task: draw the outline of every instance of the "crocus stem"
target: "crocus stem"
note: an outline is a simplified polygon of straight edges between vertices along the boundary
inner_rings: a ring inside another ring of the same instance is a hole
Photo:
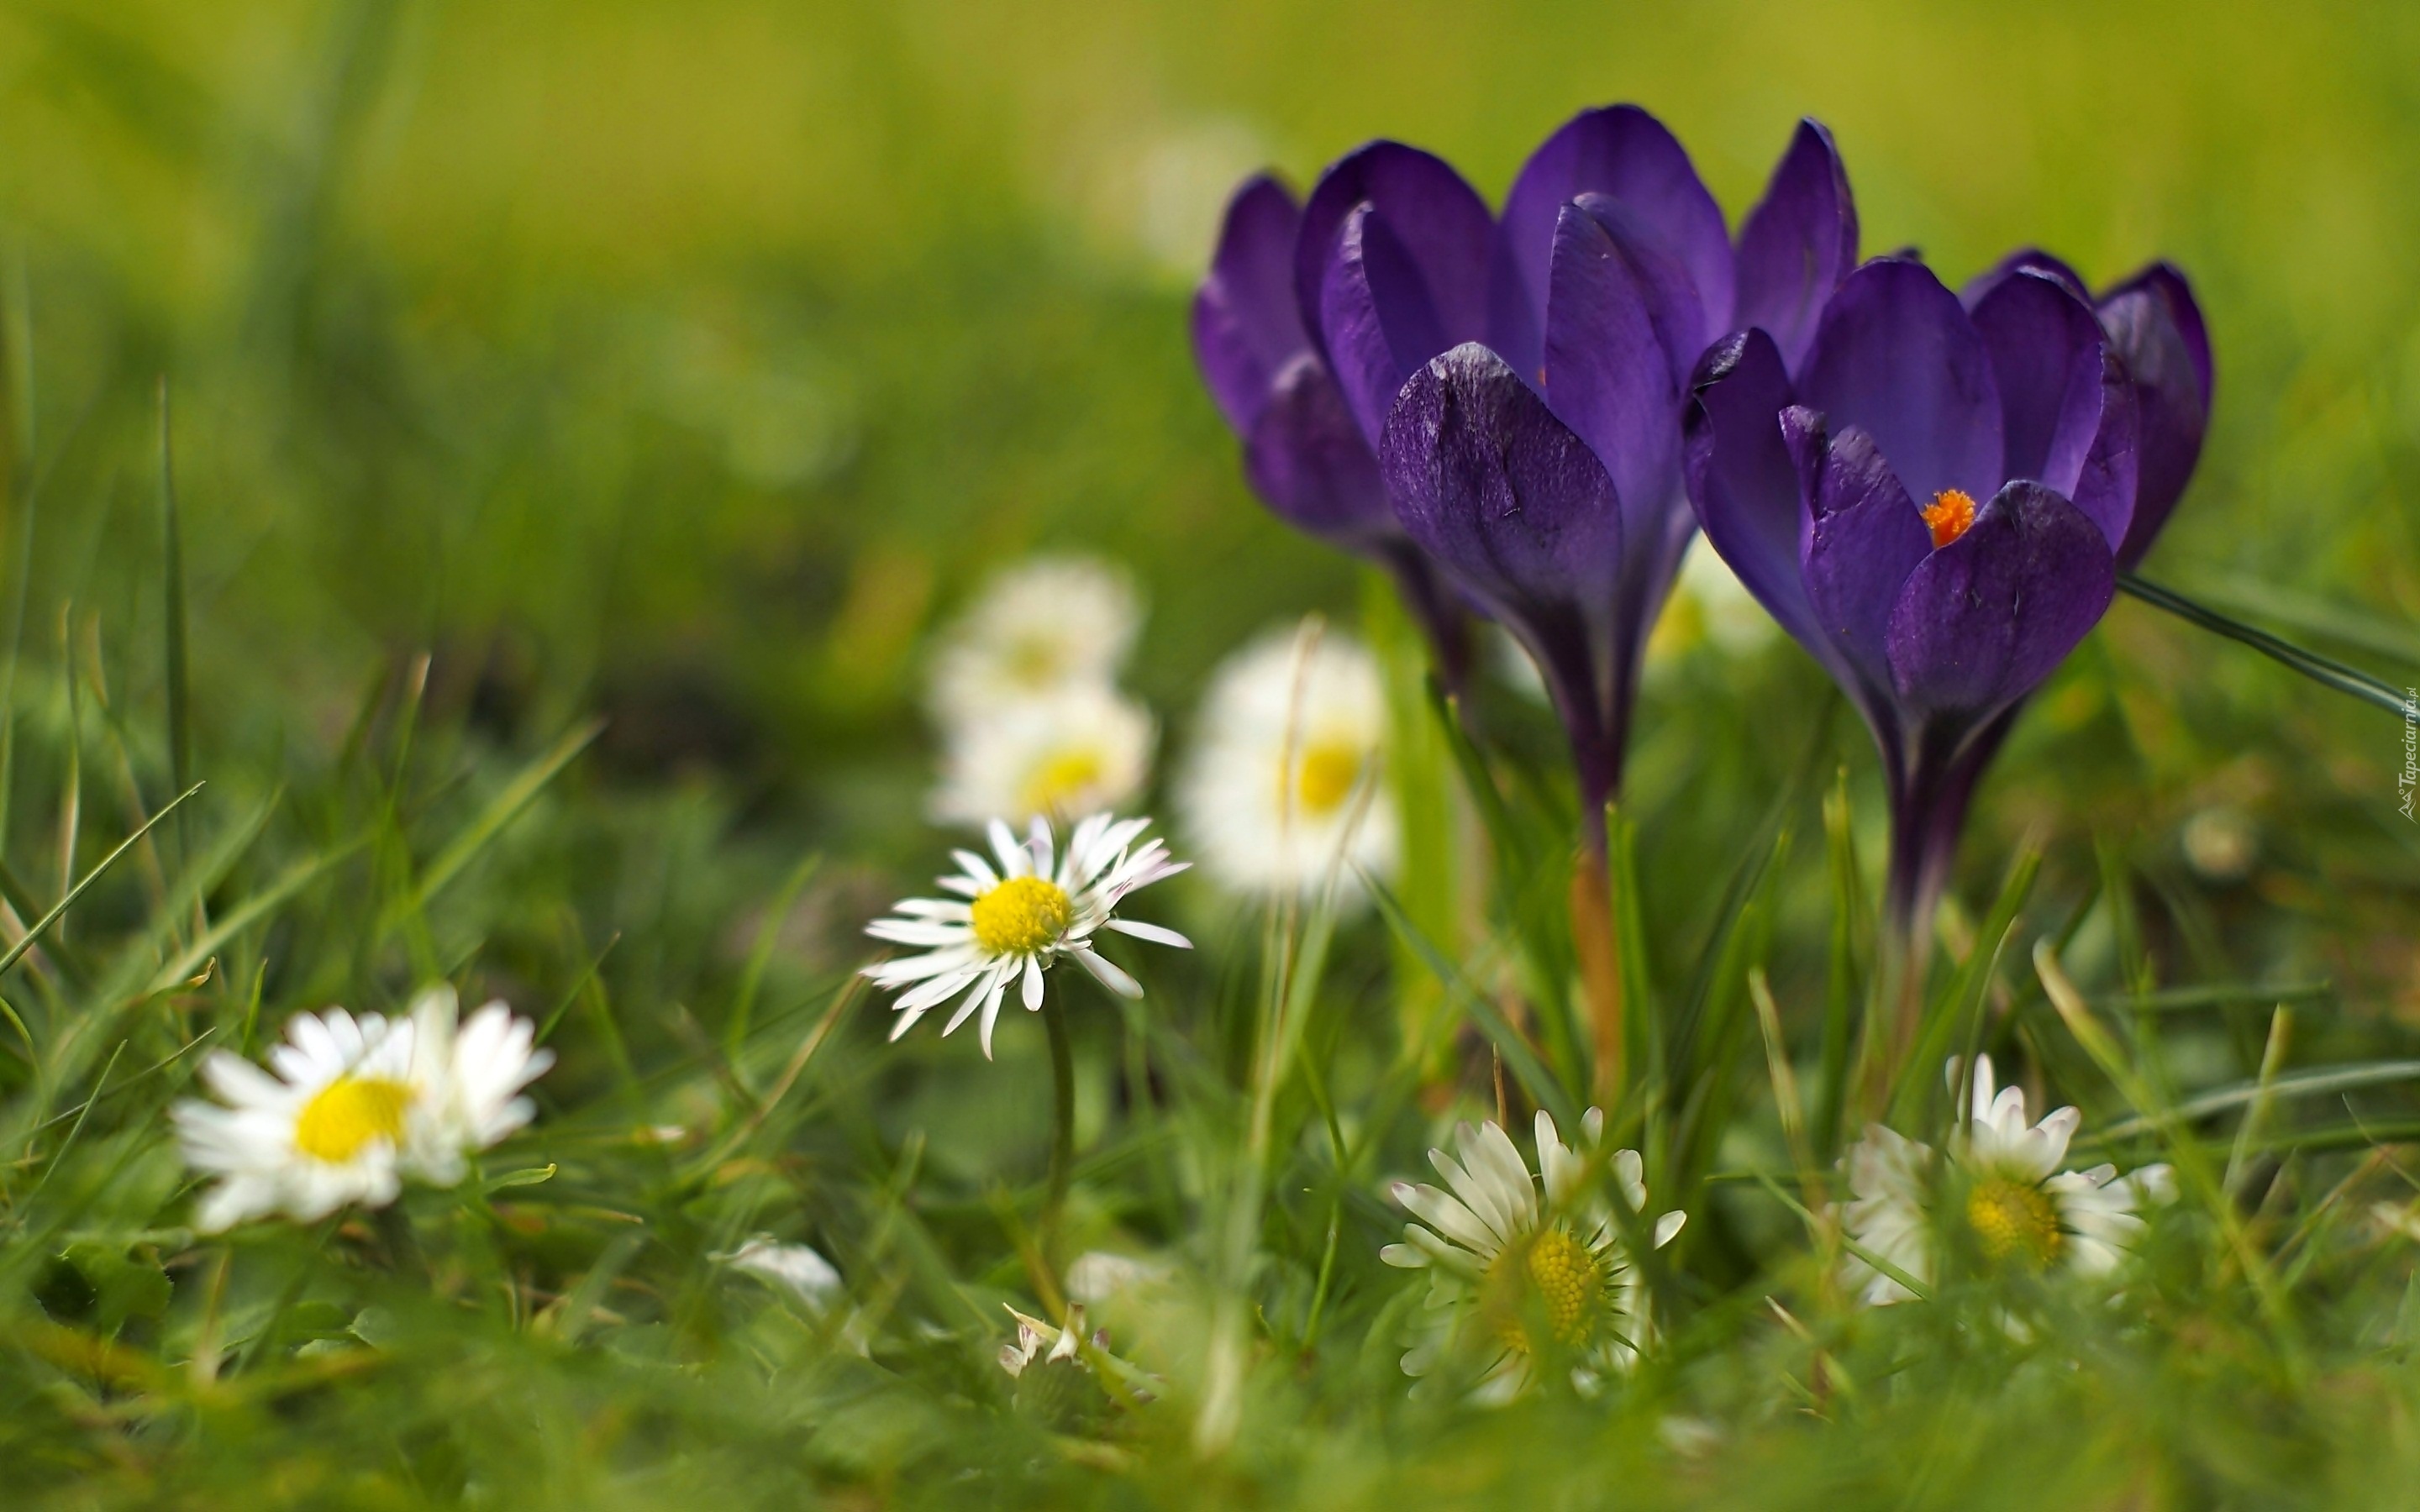
[[[1624,1073],[1624,1011],[1618,933],[1615,928],[1610,878],[1605,852],[1601,847],[1583,850],[1575,866],[1570,891],[1572,932],[1589,1012],[1594,1052],[1596,1101],[1608,1106],[1618,1100]]]
[[[1071,1041],[1059,994],[1047,995],[1041,1010],[1047,1034],[1053,1079],[1053,1120],[1045,1200],[1039,1226],[1041,1253],[1055,1273],[1059,1265],[1062,1219],[1072,1170],[1074,1135],[1074,1088]]]

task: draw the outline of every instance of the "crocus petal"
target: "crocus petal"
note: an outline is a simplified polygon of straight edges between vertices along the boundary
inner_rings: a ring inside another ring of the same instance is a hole
[[[1437,316],[1449,345],[1483,336],[1486,312],[1486,267],[1494,223],[1483,201],[1453,169],[1435,156],[1397,143],[1380,140],[1364,146],[1332,164],[1320,177],[1306,202],[1295,249],[1294,285],[1299,312],[1315,348],[1328,356],[1326,333],[1320,328],[1321,295],[1329,262],[1351,211],[1365,202],[1373,207],[1399,237]]]
[[[2210,416],[2213,383],[2212,359],[2206,328],[2189,284],[2174,267],[2160,262],[2113,290],[2100,304],[2100,316],[2133,382],[2140,411],[2140,468],[2136,501],[2118,561],[2121,568],[2133,565],[2148,550],[2182,493],[2197,461]]]
[[[1869,700],[1887,700],[1893,683],[1888,647],[1892,615],[1906,582],[1931,551],[1931,536],[1916,506],[1870,437],[1853,425],[1833,439],[1818,464],[1802,545],[1802,572],[1808,598],[1823,633],[1865,687]],[[1787,418],[1803,425],[1806,410],[1792,410]]]
[[[1976,309],[1980,300],[2001,282],[2014,274],[2026,271],[2046,274],[2055,278],[2078,298],[2089,303],[2091,299],[2086,284],[2071,265],[2055,255],[2037,247],[2026,247],[2008,255],[1991,270],[1972,280],[1961,291],[1962,301],[1970,312]]]
[[[1822,632],[1803,583],[1800,567],[1801,517],[1805,507],[1797,471],[1783,440],[1778,413],[1791,402],[1787,374],[1774,339],[1761,328],[1730,337],[1710,351],[1700,364],[1684,422],[1684,475],[1692,504],[1708,540],[1740,580],[1779,624],[1831,669],[1838,660]]]
[[[1900,696],[1918,710],[1983,719],[2037,687],[2098,622],[2115,592],[2114,562],[2099,528],[2066,500],[2039,484],[2022,480],[2011,483],[1979,510],[1973,526],[1957,540],[1931,553],[1910,575],[1890,617],[1888,656]]]
[[[1364,204],[1349,213],[1324,271],[1320,296],[1320,317],[1332,367],[1349,410],[1373,446],[1403,383],[1417,367],[1450,346],[1437,306],[1407,246],[1374,206]]]
[[[2092,311],[2054,275],[2023,269],[1995,283],[1972,308],[1971,318],[1990,355],[2003,408],[2006,475],[2039,480],[2059,493],[2071,496],[2102,419],[2105,338]]]
[[[1856,263],[1858,222],[1846,171],[1828,131],[1812,118],[1802,120],[1761,200],[1742,224],[1737,258],[1738,292],[1732,326],[1761,328],[1772,337],[1788,369],[1798,370],[1812,342],[1825,301]]]
[[[1733,265],[1721,212],[1679,144],[1660,122],[1634,105],[1585,110],[1549,137],[1525,163],[1508,193],[1490,268],[1488,340],[1519,373],[1535,374],[1544,361],[1552,253],[1561,207],[1586,194],[1601,194],[1623,204],[1658,251],[1685,268],[1703,322],[1677,361],[1692,364],[1708,338],[1725,327],[1732,304]]]
[[[1921,504],[1953,487],[1980,501],[1991,497],[2004,478],[2001,407],[1989,352],[1958,301],[1921,263],[1886,257],[1867,264],[1850,275],[1826,305],[1799,385],[1802,401],[1824,412],[1835,433],[1853,424],[1872,435],[1911,495]]]
[[[1328,370],[1307,349],[1280,371],[1246,439],[1246,476],[1254,492],[1276,513],[1301,530],[1347,548],[1369,551],[1399,533],[1373,455]]]
[[[1586,441],[1604,466],[1624,512],[1624,532],[1644,532],[1680,491],[1678,398],[1667,353],[1651,318],[1648,297],[1630,251],[1592,210],[1610,206],[1591,196],[1593,204],[1565,206],[1555,232],[1544,352],[1545,394],[1555,414]]]
[[[1273,178],[1262,174],[1245,181],[1229,203],[1208,274],[1196,293],[1191,314],[1191,331],[1196,360],[1207,387],[1233,431],[1249,435],[1280,373],[1310,346],[1294,294],[1293,265],[1301,214],[1291,193]]]
[[[1593,597],[1618,575],[1621,561],[1621,522],[1611,482],[1594,455],[1492,350],[1468,343],[1427,363],[1405,386],[1384,432],[1379,455],[1399,518],[1412,538],[1470,591],[1499,612],[1512,612],[1539,601]]]

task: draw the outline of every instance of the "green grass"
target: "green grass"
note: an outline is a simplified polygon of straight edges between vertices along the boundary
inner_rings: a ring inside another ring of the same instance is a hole
[[[0,7],[0,1501],[31,1507],[797,1506],[2402,1505],[2420,1462],[2413,1247],[2374,1215],[2420,1186],[2420,832],[2396,812],[2397,721],[2144,603],[2123,598],[2019,725],[1978,806],[1928,998],[1934,1052],[1985,1048],[2085,1114],[2096,1159],[2176,1161],[2184,1176],[2121,1296],[1953,1271],[1924,1305],[1848,1307],[1802,1218],[1853,1119],[1882,833],[1880,780],[1862,730],[1794,648],[1684,651],[1650,675],[1623,807],[1632,1074],[1612,1119],[1690,1226],[1650,1270],[1661,1339],[1643,1369],[1591,1400],[1548,1389],[1498,1412],[1409,1388],[1396,1363],[1420,1284],[1376,1259],[1404,1219],[1385,1195],[1459,1119],[1542,1105],[1584,1106],[1592,1085],[1564,910],[1571,801],[1544,711],[1492,688],[1470,750],[1437,724],[1384,590],[1258,512],[1182,345],[1183,303],[1223,177],[1268,157],[1295,177],[1381,131],[1435,147],[1498,193],[1529,145],[1581,103],[1635,98],[1669,119],[1735,216],[1803,112],[1838,130],[1872,251],[1916,242],[1952,278],[2038,240],[2105,281],[2163,254],[2195,275],[2219,351],[2218,415],[2200,475],[2144,576],[2399,687],[2420,679],[2419,344],[2418,22],[2407,8],[1718,3],[1692,8],[1029,4],[50,5]],[[997,1349],[1059,1284],[1039,1256],[1053,1088],[1041,1024],[1008,1014],[991,1064],[966,1035],[886,1041],[883,1005],[852,986],[864,921],[942,866],[916,680],[929,632],[990,569],[1047,546],[1131,563],[1153,601],[1132,677],[1179,750],[1206,670],[1257,629],[1317,609],[1387,651],[1412,862],[1380,909],[1272,920],[1183,878],[1141,905],[1202,948],[1126,955],[1151,995],[1124,1007],[1070,974],[1076,1154],[1064,1243],[1155,1256],[1171,1279],[1100,1309],[1115,1354],[1154,1376],[1148,1405],[1014,1390]],[[302,1009],[395,1010],[440,977],[535,1019],[557,1056],[535,1119],[455,1192],[415,1191],[389,1213],[201,1238],[165,1114],[209,1049],[259,1050]],[[759,1231],[815,1244],[845,1276],[846,1300],[819,1311],[715,1259]],[[2195,871],[2181,835],[2215,809],[2254,837],[2240,879]],[[1898,1086],[1908,1128],[1947,1116],[1935,1066]]]

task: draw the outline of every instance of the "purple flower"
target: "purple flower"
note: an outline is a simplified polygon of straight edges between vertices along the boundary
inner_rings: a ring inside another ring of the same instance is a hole
[[[1306,532],[1385,565],[1427,633],[1448,684],[1459,683],[1467,657],[1468,628],[1464,608],[1399,526],[1387,498],[1375,458],[1297,314],[1293,262],[1302,212],[1285,187],[1267,176],[1248,179],[1229,203],[1213,263],[1194,300],[1190,327],[1198,366],[1225,420],[1243,440],[1246,479],[1273,513]]]
[[[2207,341],[2188,287],[2175,270],[2158,265],[2094,304],[2071,271],[2040,254],[2022,254],[1954,296],[1919,261],[1876,258],[1843,280],[1795,354],[1778,334],[1749,328],[1720,342],[1701,363],[1687,425],[1688,489],[1709,540],[1776,619],[1825,667],[1862,711],[1881,748],[1893,803],[1892,918],[1913,949],[1943,884],[1973,788],[2021,704],[2102,616],[2119,568],[2139,557],[2180,493],[2199,450],[2211,380]]]
[[[1801,340],[1856,253],[1854,211],[1830,138],[1813,122],[1803,124],[1734,250],[1720,210],[1668,131],[1636,106],[1587,111],[1549,137],[1518,174],[1499,219],[1443,161],[1395,142],[1372,143],[1324,173],[1304,206],[1291,257],[1295,313],[1360,436],[1374,453],[1394,519],[1463,594],[1508,626],[1544,673],[1573,745],[1590,839],[1601,844],[1604,802],[1618,787],[1639,656],[1695,524],[1683,482],[1681,416],[1694,363],[1713,336],[1740,324],[1762,325]]]

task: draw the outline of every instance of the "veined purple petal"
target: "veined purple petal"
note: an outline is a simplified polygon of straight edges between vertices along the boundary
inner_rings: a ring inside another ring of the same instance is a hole
[[[1487,312],[1486,271],[1494,223],[1484,202],[1447,163],[1433,155],[1391,141],[1373,142],[1339,160],[1323,174],[1307,199],[1294,254],[1294,289],[1301,318],[1315,348],[1328,357],[1327,336],[1320,325],[1323,289],[1331,257],[1353,208],[1366,202],[1375,208],[1401,239],[1450,345],[1483,337]]]
[[[1276,377],[1269,398],[1246,438],[1245,467],[1249,485],[1273,511],[1299,529],[1349,548],[1365,551],[1400,533],[1374,458],[1327,370],[1305,348]]]
[[[2104,335],[2093,311],[2055,276],[2027,267],[1995,281],[1971,307],[1972,322],[1989,352],[2003,407],[2005,471],[2008,476],[2039,480],[2061,494],[2071,494],[2099,430],[2104,403]],[[2123,517],[2115,522],[2118,539],[2123,537]]]
[[[1320,310],[1334,375],[1346,405],[1369,443],[1374,447],[1404,380],[1419,366],[1449,347],[1435,308],[1405,246],[1373,205],[1363,204],[1348,214],[1323,279]]]
[[[1973,279],[1961,291],[1962,301],[1971,313],[1986,294],[2011,274],[2027,271],[2051,275],[2081,300],[2090,303],[2091,297],[2086,285],[2073,268],[2064,260],[2038,247],[2025,247],[2006,255],[1992,269]]]
[[[1209,391],[1233,431],[1249,434],[1280,374],[1309,344],[1294,294],[1292,263],[1301,214],[1288,190],[1264,174],[1246,180],[1228,204],[1211,267],[1193,301],[1191,326],[1196,359]]]
[[[1773,339],[1788,369],[1797,371],[1811,345],[1825,301],[1857,263],[1858,222],[1845,168],[1827,130],[1810,117],[1802,121],[1774,173],[1763,197],[1742,223],[1737,258],[1737,302],[1732,326],[1763,328]]]
[[[1805,507],[1798,472],[1784,443],[1778,415],[1790,402],[1789,383],[1776,342],[1766,331],[1759,328],[1729,337],[1706,354],[1694,381],[1684,426],[1684,474],[1690,500],[1708,540],[1742,582],[1781,625],[1831,668],[1838,659],[1814,615],[1800,572],[1800,530]]]
[[[1916,505],[1869,435],[1853,424],[1834,435],[1816,461],[1810,502],[1802,533],[1801,557],[1806,591],[1822,629],[1871,694],[1886,697],[1894,686],[1888,639],[1894,609],[1908,579],[1932,551],[1931,535]],[[1803,426],[1807,410],[1792,410],[1789,417]]]
[[[1900,698],[1920,714],[1984,721],[2035,688],[2100,620],[2115,593],[2115,563],[2100,529],[2065,499],[2036,482],[2012,481],[1982,508],[1964,535],[1930,554],[1909,577],[1890,615],[1888,656]]]
[[[1798,388],[1803,401],[1823,411],[1835,432],[1854,424],[1873,437],[1906,489],[1920,504],[1953,487],[1978,501],[1992,497],[2004,478],[2001,405],[1987,348],[1955,297],[1921,263],[1887,257],[1869,262],[1850,274],[1826,305]]]
[[[2100,527],[2115,551],[2129,530],[2137,504],[2140,458],[2140,402],[2138,393],[2114,346],[2102,348],[2102,409],[2099,428],[2069,499]]]
[[[1677,358],[1684,374],[1707,341],[1727,326],[1733,299],[1733,261],[1721,212],[1679,144],[1659,121],[1634,105],[1586,110],[1558,130],[1528,159],[1512,183],[1497,233],[1488,281],[1488,341],[1519,373],[1535,374],[1544,360],[1553,246],[1561,207],[1584,194],[1600,193],[1623,204],[1655,249],[1685,269],[1705,321]]]
[[[1627,205],[1607,195],[1589,193],[1572,203],[1596,222],[1612,241],[1636,282],[1656,338],[1666,351],[1673,393],[1684,392],[1698,361],[1719,328],[1714,326],[1690,269],[1665,250],[1651,227]],[[1552,349],[1557,340],[1550,270],[1547,369],[1553,369]],[[1567,333],[1562,339],[1567,347],[1571,339]]]
[[[1668,352],[1651,316],[1649,292],[1634,265],[1633,255],[1595,213],[1615,208],[1611,202],[1590,195],[1588,200],[1563,207],[1555,235],[1544,363],[1546,399],[1556,414],[1590,445],[1610,478],[1624,516],[1625,533],[1649,534],[1653,522],[1680,501],[1678,397]]]
[[[2135,505],[2118,561],[2129,568],[2146,553],[2184,490],[2198,459],[2211,410],[2214,377],[2208,333],[2189,283],[2175,267],[2158,262],[2110,292],[2100,304],[2100,316],[2133,381],[2140,412],[2140,473]]]
[[[1409,379],[1387,424],[1379,453],[1383,475],[1405,532],[1464,586],[1499,613],[1519,614],[1540,601],[1590,601],[1606,593],[1621,565],[1622,527],[1612,483],[1593,453],[1496,353],[1475,343],[1462,345],[1427,363]]]

